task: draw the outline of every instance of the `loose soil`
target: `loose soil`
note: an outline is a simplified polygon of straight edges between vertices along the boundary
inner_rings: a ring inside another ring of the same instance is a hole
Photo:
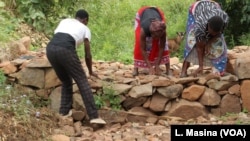
[[[15,116],[14,113],[6,112],[2,110],[0,112],[0,141],[49,141],[49,137],[54,134],[55,130],[60,128],[59,124],[59,120],[55,113],[50,110],[51,109],[46,108],[43,108],[39,109],[40,113],[39,119],[35,114],[36,113],[30,114],[30,119],[20,119],[20,117]],[[224,122],[221,124],[250,124],[250,114],[245,114],[248,116],[243,119],[238,115],[240,114],[232,114],[232,115],[224,117],[220,120]],[[207,122],[197,120],[194,124],[201,124],[198,122],[202,122],[202,124],[213,124],[213,121],[205,121]],[[112,126],[111,124],[105,126],[105,130],[108,130]],[[191,121],[180,121],[179,124],[183,124]],[[87,125],[82,125],[88,127],[89,127],[88,123]],[[249,120],[244,120],[244,119],[248,119]]]

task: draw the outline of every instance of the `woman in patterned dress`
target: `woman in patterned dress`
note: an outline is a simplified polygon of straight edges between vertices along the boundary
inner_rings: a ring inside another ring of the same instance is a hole
[[[180,77],[187,77],[187,70],[191,63],[194,65],[199,65],[199,67],[194,71],[193,75],[195,76],[203,71],[203,66],[212,66],[214,73],[218,75],[223,75],[224,73],[227,61],[227,47],[223,35],[223,31],[228,22],[229,17],[221,8],[219,4],[213,1],[209,0],[200,0],[202,1],[197,1],[191,5],[189,9],[187,25],[186,30],[187,35],[186,40],[184,54],[184,60],[181,75]]]

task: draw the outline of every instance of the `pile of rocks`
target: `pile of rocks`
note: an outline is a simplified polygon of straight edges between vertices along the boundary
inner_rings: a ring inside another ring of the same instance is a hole
[[[76,84],[74,84],[73,107],[73,112],[71,117],[66,118],[58,117],[60,128],[54,131],[51,139],[55,141],[68,140],[121,140],[125,141],[136,140],[163,140],[165,141],[170,140],[170,125],[175,124],[188,124],[192,123],[205,124],[234,124],[239,121],[249,123],[250,118],[241,111],[250,111],[250,75],[249,71],[250,59],[250,55],[249,46],[238,46],[228,51],[228,58],[227,71],[226,75],[222,77],[218,77],[211,74],[209,67],[202,76],[194,77],[178,78],[182,65],[177,58],[171,58],[171,64],[172,76],[167,76],[163,74],[159,76],[151,75],[146,74],[146,70],[140,70],[140,75],[136,77],[132,76],[133,66],[117,62],[93,61],[93,70],[99,75],[100,79],[94,77],[88,76],[87,67],[82,59],[83,67],[86,71],[87,76],[94,95],[112,95],[119,99],[122,110],[111,110],[112,103],[112,99],[105,101],[107,107],[99,110],[100,116],[106,120],[108,126],[94,132],[94,127],[88,126],[87,117],[82,99]],[[23,93],[35,94],[43,98],[51,101],[50,108],[56,112],[59,110],[61,90],[61,83],[57,77],[46,57],[46,52],[43,50],[34,52],[29,50],[31,41],[30,37],[25,37],[10,44],[7,49],[1,50],[0,63],[0,68],[7,77],[8,82],[20,90],[20,94]],[[236,113],[234,119],[224,121],[217,118],[228,113]],[[197,67],[192,65],[187,72],[190,73]],[[42,113],[37,115],[38,121],[43,115]],[[113,91],[106,92],[107,87]]]
[[[123,110],[132,113],[136,113],[142,115],[148,115],[156,117],[179,117],[183,119],[189,119],[196,118],[201,116],[207,118],[209,114],[220,116],[230,113],[239,113],[244,110],[250,110],[250,75],[249,71],[250,59],[250,52],[248,46],[240,46],[228,51],[229,57],[227,71],[226,75],[222,77],[213,76],[208,69],[203,75],[196,77],[179,78],[179,73],[181,68],[181,64],[177,58],[171,58],[171,62],[172,76],[167,76],[163,74],[160,76],[144,74],[143,69],[138,77],[133,77],[131,72],[134,66],[116,62],[93,61],[93,70],[99,75],[100,79],[88,76],[88,80],[91,86],[94,95],[101,94],[105,94],[103,89],[108,86],[114,90],[114,95],[120,98],[120,103]],[[15,43],[15,48],[21,47],[19,56],[11,60],[1,60],[0,67],[7,77],[9,82],[13,84],[17,87],[22,87],[27,92],[33,92],[42,97],[51,100],[51,109],[57,111],[59,110],[61,90],[61,83],[57,77],[46,57],[46,52],[42,51],[33,52],[29,50],[30,38],[26,37]],[[84,105],[82,101],[76,83],[74,86],[73,107],[75,111],[84,111]],[[83,59],[83,67],[88,75],[86,66]],[[196,66],[189,68],[189,72],[193,70]],[[109,101],[106,101],[109,108]],[[26,49],[24,52],[24,46]]]

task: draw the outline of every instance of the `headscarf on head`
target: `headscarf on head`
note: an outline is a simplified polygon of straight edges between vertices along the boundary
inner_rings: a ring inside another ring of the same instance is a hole
[[[155,20],[156,21],[152,21],[151,26],[151,33],[152,37],[158,37],[158,38],[162,36],[165,31],[166,33],[166,25],[163,21]]]

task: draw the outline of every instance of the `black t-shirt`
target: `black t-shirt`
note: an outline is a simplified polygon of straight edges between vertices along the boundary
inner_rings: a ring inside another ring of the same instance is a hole
[[[151,21],[155,19],[156,20],[162,20],[161,16],[158,10],[154,7],[150,7],[150,8],[145,9],[142,14],[140,18],[141,20],[141,25],[140,25],[143,29],[145,33],[146,36],[150,37],[151,35],[149,29],[149,28]]]

